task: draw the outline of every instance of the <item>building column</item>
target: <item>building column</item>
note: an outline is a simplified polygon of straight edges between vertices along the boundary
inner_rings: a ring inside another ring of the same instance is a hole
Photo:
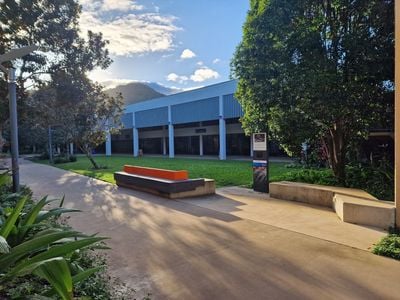
[[[219,159],[222,160],[226,160],[226,122],[224,118],[223,95],[219,96]]]
[[[203,135],[200,135],[199,138],[199,155],[202,156],[204,155],[203,146]]]
[[[166,138],[164,135],[162,139],[163,147],[163,155],[166,156],[167,154],[167,147]]]
[[[110,133],[107,129],[106,136],[106,156],[111,156],[112,153],[111,148],[112,150],[111,144],[112,146],[111,135]]]
[[[254,155],[253,136],[251,133],[250,138],[250,157],[253,157]]]
[[[70,155],[74,155],[74,145],[75,144],[71,143],[69,145],[69,153]]]
[[[172,115],[171,106],[168,106],[168,127],[169,145],[169,156],[170,158],[174,158],[175,154],[174,147],[174,127],[172,123]]]
[[[137,128],[136,127],[135,116],[135,112],[133,112],[133,118],[132,122],[133,128],[133,153],[134,157],[138,157],[139,155],[139,133]]]
[[[133,153],[134,157],[138,157],[139,155],[139,133],[137,128],[133,128]]]

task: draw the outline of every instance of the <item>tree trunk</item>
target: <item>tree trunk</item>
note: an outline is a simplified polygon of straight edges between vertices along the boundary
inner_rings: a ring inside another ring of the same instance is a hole
[[[92,164],[94,169],[100,169],[100,168],[96,162],[95,161],[90,151],[85,153],[87,154],[86,155]]]
[[[0,153],[2,153],[3,147],[5,143],[5,141],[3,137],[3,131],[1,127],[0,130]]]
[[[82,151],[82,152],[86,154],[87,157],[92,164],[93,168],[97,170],[98,169],[100,169],[99,165],[96,163],[93,157],[91,152],[91,148],[86,146],[85,147],[79,146],[79,147]]]
[[[332,169],[334,174],[338,181],[342,185],[346,185],[346,174],[345,169],[346,163],[346,159],[347,141],[345,131],[341,123],[342,122],[337,122],[329,131],[326,135],[324,139],[328,150],[328,157],[330,166]]]
[[[66,157],[69,161],[71,155],[70,150],[69,143],[66,143]]]

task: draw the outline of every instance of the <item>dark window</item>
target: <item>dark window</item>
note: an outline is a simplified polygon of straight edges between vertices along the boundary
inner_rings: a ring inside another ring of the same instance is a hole
[[[165,127],[163,126],[154,126],[156,127],[151,127],[141,128],[140,127],[139,132],[150,131],[156,131],[161,130]]]
[[[175,137],[174,143],[175,153],[178,154],[197,155],[201,154],[199,152],[199,136],[190,136],[188,137]]]
[[[132,154],[133,152],[133,137],[132,129],[121,129],[118,134],[114,135],[112,135],[111,140],[111,149],[112,153],[121,154]]]
[[[140,139],[139,144],[139,148],[142,149],[144,155],[149,154],[161,154],[163,153],[163,149],[162,138],[148,138],[146,139]]]
[[[240,123],[239,120],[239,118],[229,118],[231,119],[226,119],[226,124],[236,124]]]
[[[218,155],[219,153],[219,136],[217,135],[207,135],[203,136],[203,151],[204,155]]]
[[[227,155],[248,156],[250,155],[250,137],[246,136],[244,135],[246,134],[227,134],[226,139],[227,139],[226,144],[227,142]]]

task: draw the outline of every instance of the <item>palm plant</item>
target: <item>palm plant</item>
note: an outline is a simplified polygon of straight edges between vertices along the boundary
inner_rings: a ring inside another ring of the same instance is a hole
[[[78,211],[78,210],[63,208],[63,198],[57,207],[48,210],[44,207],[58,200],[49,200],[45,197],[33,205],[29,206],[31,195],[13,195],[13,197],[18,197],[17,205],[0,216],[0,294],[2,289],[6,288],[7,284],[19,277],[33,274],[47,281],[52,288],[44,292],[42,296],[51,296],[57,294],[63,299],[73,299],[73,285],[87,278],[103,267],[98,267],[85,270],[74,261],[74,254],[78,251],[89,247],[93,247],[106,238],[85,235],[64,226],[60,226],[51,221],[65,213]],[[0,184],[2,181],[2,175],[0,175]]]

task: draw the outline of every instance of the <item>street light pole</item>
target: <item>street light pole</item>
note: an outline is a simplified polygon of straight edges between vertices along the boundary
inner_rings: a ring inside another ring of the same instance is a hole
[[[38,49],[38,46],[27,46],[18,49],[14,49],[4,54],[0,55],[0,70],[8,75],[9,101],[10,122],[11,140],[12,169],[13,185],[13,191],[17,193],[20,189],[19,180],[19,169],[18,158],[19,154],[18,139],[17,107],[16,94],[16,83],[15,68],[6,69],[1,63],[11,61],[20,58]]]
[[[395,3],[395,123],[394,130],[395,152],[395,195],[396,217],[396,225],[399,230],[400,228],[400,41],[399,43],[400,35],[400,4],[398,0],[396,0]]]
[[[16,86],[15,69],[11,67],[8,71],[8,78],[9,100],[10,123],[11,141],[12,170],[13,186],[13,192],[19,192],[20,188],[19,181],[19,166],[18,159],[19,155],[18,134],[17,110],[16,95]]]
[[[49,125],[48,128],[48,135],[49,151],[48,149],[49,153],[49,161],[52,165],[53,161],[53,156],[52,139],[52,132],[51,125]]]

